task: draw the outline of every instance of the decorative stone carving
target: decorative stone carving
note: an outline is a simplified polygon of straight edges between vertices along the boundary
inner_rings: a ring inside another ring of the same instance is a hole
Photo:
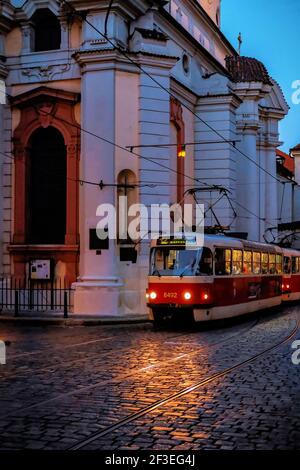
[[[52,102],[45,102],[41,104],[38,104],[36,107],[39,117],[40,125],[45,128],[47,128],[52,122],[55,115],[56,107],[54,103]]]
[[[38,79],[38,80],[45,81],[45,79],[52,80],[54,76],[58,74],[62,74],[68,71],[71,65],[67,64],[62,64],[60,65],[52,65],[42,66],[24,69],[22,70],[22,74],[27,77],[30,78],[34,77]]]

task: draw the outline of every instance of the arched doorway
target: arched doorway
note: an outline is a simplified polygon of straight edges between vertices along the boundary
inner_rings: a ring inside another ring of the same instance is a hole
[[[55,128],[50,126],[46,128],[38,128],[31,136],[29,140],[29,149],[27,175],[27,199],[28,203],[27,234],[27,242],[31,244],[64,244],[66,232],[66,192],[67,180],[66,147],[62,134]]]

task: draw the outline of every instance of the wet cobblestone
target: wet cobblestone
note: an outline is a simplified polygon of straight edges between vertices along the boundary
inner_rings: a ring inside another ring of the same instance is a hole
[[[153,331],[151,326],[93,327],[60,328],[54,327],[38,328],[0,326],[0,338],[11,342],[7,352],[7,365],[0,367],[0,449],[67,449],[127,417],[209,377],[248,359],[272,346],[287,336],[294,328],[298,314],[298,307],[288,307],[283,312],[262,316],[257,323],[251,318],[239,323],[189,331]],[[291,343],[286,344],[264,356],[206,384],[187,394],[166,403],[85,446],[84,449],[250,449],[300,449],[300,366],[294,366],[291,361]]]

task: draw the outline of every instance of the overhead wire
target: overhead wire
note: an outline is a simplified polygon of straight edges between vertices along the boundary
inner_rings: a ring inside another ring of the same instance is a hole
[[[82,19],[85,22],[104,39],[116,50],[122,54],[128,61],[134,65],[157,85],[168,94],[173,98],[178,99],[170,90],[163,85],[146,70],[145,70],[143,66],[132,59],[124,49],[114,43],[111,39],[88,20],[82,13],[77,11],[70,2],[66,0],[62,0],[71,10],[76,15]],[[282,184],[282,181],[260,165],[254,160],[245,153],[229,140],[225,138],[222,134],[209,124],[187,105],[181,101],[182,106],[192,113],[197,119],[208,127],[208,128],[222,139],[222,143],[226,143],[230,145],[239,153],[254,164],[256,166],[278,182]]]

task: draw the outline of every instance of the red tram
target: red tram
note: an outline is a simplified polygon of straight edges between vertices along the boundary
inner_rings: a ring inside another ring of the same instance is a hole
[[[206,235],[200,240],[199,234],[191,233],[181,237],[160,238],[151,242],[150,263],[150,270],[146,295],[150,319],[157,323],[165,317],[171,317],[175,315],[184,315],[188,310],[192,315],[195,321],[205,321],[233,317],[280,305],[283,301],[296,300],[300,299],[300,251],[289,249],[285,249],[275,245],[254,242],[232,238],[220,235]]]

